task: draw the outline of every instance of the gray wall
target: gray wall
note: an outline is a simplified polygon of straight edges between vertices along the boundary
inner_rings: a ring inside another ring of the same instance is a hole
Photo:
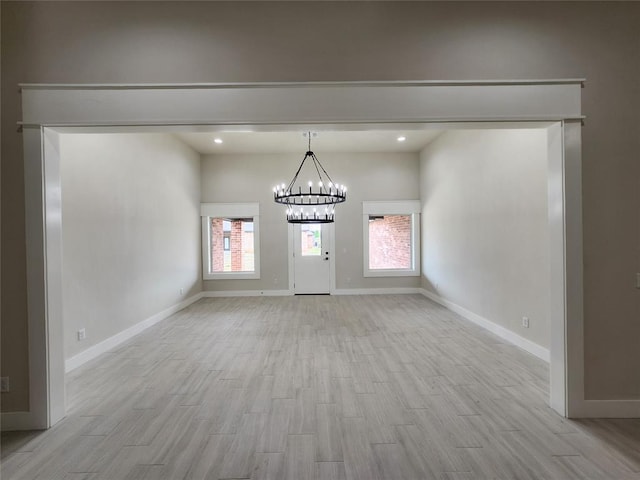
[[[298,167],[304,152],[298,154],[282,154],[210,155],[202,158],[202,202],[260,202],[261,278],[256,280],[209,280],[204,282],[204,290],[275,290],[288,289],[288,228],[284,215],[285,208],[273,202],[272,185],[288,183]],[[336,287],[340,289],[363,288],[420,287],[420,277],[363,278],[362,200],[410,200],[419,198],[419,159],[417,154],[403,153],[352,153],[346,154],[317,152],[317,156],[334,181],[348,186],[349,197],[347,202],[336,207],[335,237]]]
[[[549,241],[547,199],[547,129],[523,130],[460,130],[445,132],[421,152],[420,175],[422,207],[422,277],[423,287],[446,299],[549,349]],[[530,319],[530,327],[526,330],[521,324],[523,315]]]
[[[636,373],[640,358],[640,291],[634,288],[635,272],[639,270],[640,218],[638,107],[640,100],[640,4],[636,2],[166,2],[2,2],[2,91],[2,376],[11,375],[12,393],[3,395],[2,410],[21,410],[28,407],[28,390],[24,197],[21,139],[15,124],[21,118],[18,82],[98,83],[103,82],[246,82],[348,80],[588,78],[582,101],[587,121],[583,131],[585,354],[585,386],[588,399],[640,398],[640,378]]]
[[[199,202],[200,198],[200,156],[171,135],[151,134],[74,134],[61,136],[61,166],[63,245],[63,292],[65,359],[70,357],[201,291]],[[86,328],[86,339],[80,342],[75,335],[80,328]]]

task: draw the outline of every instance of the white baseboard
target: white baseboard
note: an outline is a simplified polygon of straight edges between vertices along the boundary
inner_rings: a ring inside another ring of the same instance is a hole
[[[203,298],[210,297],[240,297],[271,296],[289,296],[293,294],[290,290],[241,290],[239,291],[203,291],[201,294]]]
[[[537,357],[547,362],[550,362],[550,353],[548,349],[518,335],[512,331],[468,310],[425,289],[419,289],[424,296],[443,306],[491,332],[501,338],[519,347]]]
[[[399,287],[395,288],[364,288],[342,289],[336,289],[330,293],[336,295],[366,295],[389,294],[414,294],[421,293],[421,289],[412,287]]]
[[[333,295],[364,295],[387,294],[420,294],[422,289],[410,287],[404,287],[402,288],[365,288],[343,289],[336,289],[330,292]],[[242,290],[238,291],[206,291],[202,292],[202,297],[216,297],[271,296],[287,296],[294,295],[294,292],[287,290]]]
[[[114,335],[70,358],[65,361],[65,373],[68,373],[100,355],[109,351],[150,327],[192,304],[202,298],[202,292],[201,292],[150,317]]]
[[[632,400],[583,400],[576,410],[570,413],[570,418],[640,418],[640,399],[634,399]]]
[[[1,432],[12,431],[39,430],[43,429],[43,427],[35,423],[34,415],[30,412],[2,412],[0,416],[0,428]]]

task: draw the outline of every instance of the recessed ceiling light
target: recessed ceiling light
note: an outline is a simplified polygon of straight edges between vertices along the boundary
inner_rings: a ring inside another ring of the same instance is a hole
[[[215,138],[214,141],[214,143],[218,144],[222,144],[223,142],[224,141],[220,138]]]
[[[398,142],[404,142],[406,139],[406,137],[404,136],[399,136],[397,139]]]

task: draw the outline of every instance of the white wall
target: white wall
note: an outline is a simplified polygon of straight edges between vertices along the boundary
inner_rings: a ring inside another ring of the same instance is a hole
[[[280,290],[288,288],[288,229],[283,206],[274,203],[272,189],[273,185],[290,181],[304,155],[305,145],[301,145],[301,154],[262,155],[246,154],[205,156],[202,160],[202,202],[260,202],[261,278],[256,280],[212,280],[204,282],[203,290]],[[336,207],[335,237],[336,241],[336,289],[420,287],[420,277],[363,278],[363,258],[362,201],[367,200],[402,200],[419,198],[419,158],[417,154],[403,153],[355,153],[345,154],[316,152],[317,156],[334,181],[348,186],[348,201]]]
[[[199,182],[200,166],[199,155],[169,134],[69,134],[61,136],[61,169],[63,228],[63,294],[65,353],[66,359],[201,291],[200,254]],[[87,338],[81,342],[77,340],[76,331],[85,327]]]
[[[422,206],[422,283],[424,288],[545,348],[549,348],[549,252],[547,209],[547,154],[546,129],[525,130],[498,130],[450,131],[440,136],[421,153],[420,183]],[[521,324],[523,315],[530,318],[530,328],[524,329]]]

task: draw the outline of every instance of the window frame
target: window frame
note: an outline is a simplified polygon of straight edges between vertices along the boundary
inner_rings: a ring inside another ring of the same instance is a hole
[[[260,260],[259,203],[256,202],[252,203],[201,203],[202,252],[202,276],[203,280],[239,279],[260,279]],[[210,224],[212,218],[253,218],[254,262],[254,270],[249,272],[211,272],[211,229]]]
[[[400,201],[363,201],[363,277],[389,277],[420,276],[421,272],[420,263],[420,251],[421,247],[420,232],[420,221],[421,205],[419,200],[404,200]],[[408,215],[411,219],[411,247],[412,267],[407,269],[369,269],[369,216],[386,216],[388,215]]]

